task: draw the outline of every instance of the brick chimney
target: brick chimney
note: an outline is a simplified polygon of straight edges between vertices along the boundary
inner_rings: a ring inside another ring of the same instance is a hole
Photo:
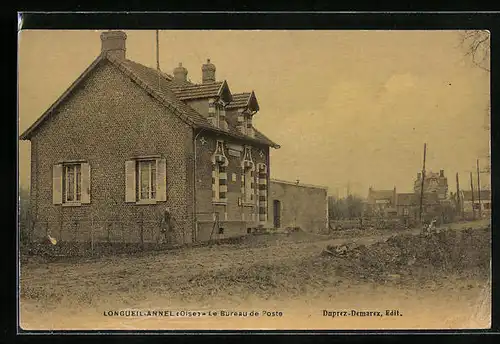
[[[113,31],[109,30],[111,31],[106,31],[101,33],[101,40],[102,44],[101,53],[112,56],[119,59],[125,59],[126,55],[126,40],[127,36],[125,32],[121,31]]]
[[[186,68],[182,66],[182,63],[179,63],[178,67],[175,68],[173,72],[175,81],[186,82],[187,80],[187,76],[188,72]]]
[[[215,65],[210,62],[210,59],[207,59],[207,63],[202,65],[202,83],[209,83],[214,82],[216,81],[215,77],[215,73],[216,69]]]

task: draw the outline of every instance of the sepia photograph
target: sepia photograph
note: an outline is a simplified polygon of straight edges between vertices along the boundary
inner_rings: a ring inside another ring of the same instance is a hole
[[[491,258],[490,31],[480,30],[22,30],[18,32],[18,102],[19,226],[18,325],[22,331],[163,330],[397,330],[489,329],[491,325]]]

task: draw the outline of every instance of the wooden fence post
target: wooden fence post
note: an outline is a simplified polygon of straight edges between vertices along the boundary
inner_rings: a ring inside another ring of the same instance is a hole
[[[91,256],[95,255],[94,254],[94,235],[93,231],[94,229],[93,214],[91,214],[91,224],[90,228],[91,240]]]
[[[144,224],[143,226],[144,218],[144,213],[145,212],[141,211],[140,222],[140,231],[141,247],[143,251],[144,249]]]

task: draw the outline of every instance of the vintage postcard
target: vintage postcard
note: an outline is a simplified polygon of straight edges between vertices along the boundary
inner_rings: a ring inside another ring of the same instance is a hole
[[[23,30],[19,31],[19,252],[19,326],[21,330],[355,330],[378,329],[485,329],[491,326],[490,53],[489,31],[249,30]]]

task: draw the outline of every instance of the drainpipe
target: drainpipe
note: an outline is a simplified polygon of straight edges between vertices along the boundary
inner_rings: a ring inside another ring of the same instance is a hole
[[[196,173],[197,163],[197,139],[200,134],[204,131],[203,127],[194,137],[193,143],[194,149],[194,155],[193,176],[194,187],[193,192],[193,209],[194,231],[194,241],[197,241],[198,226],[197,215],[196,193],[197,187]]]

